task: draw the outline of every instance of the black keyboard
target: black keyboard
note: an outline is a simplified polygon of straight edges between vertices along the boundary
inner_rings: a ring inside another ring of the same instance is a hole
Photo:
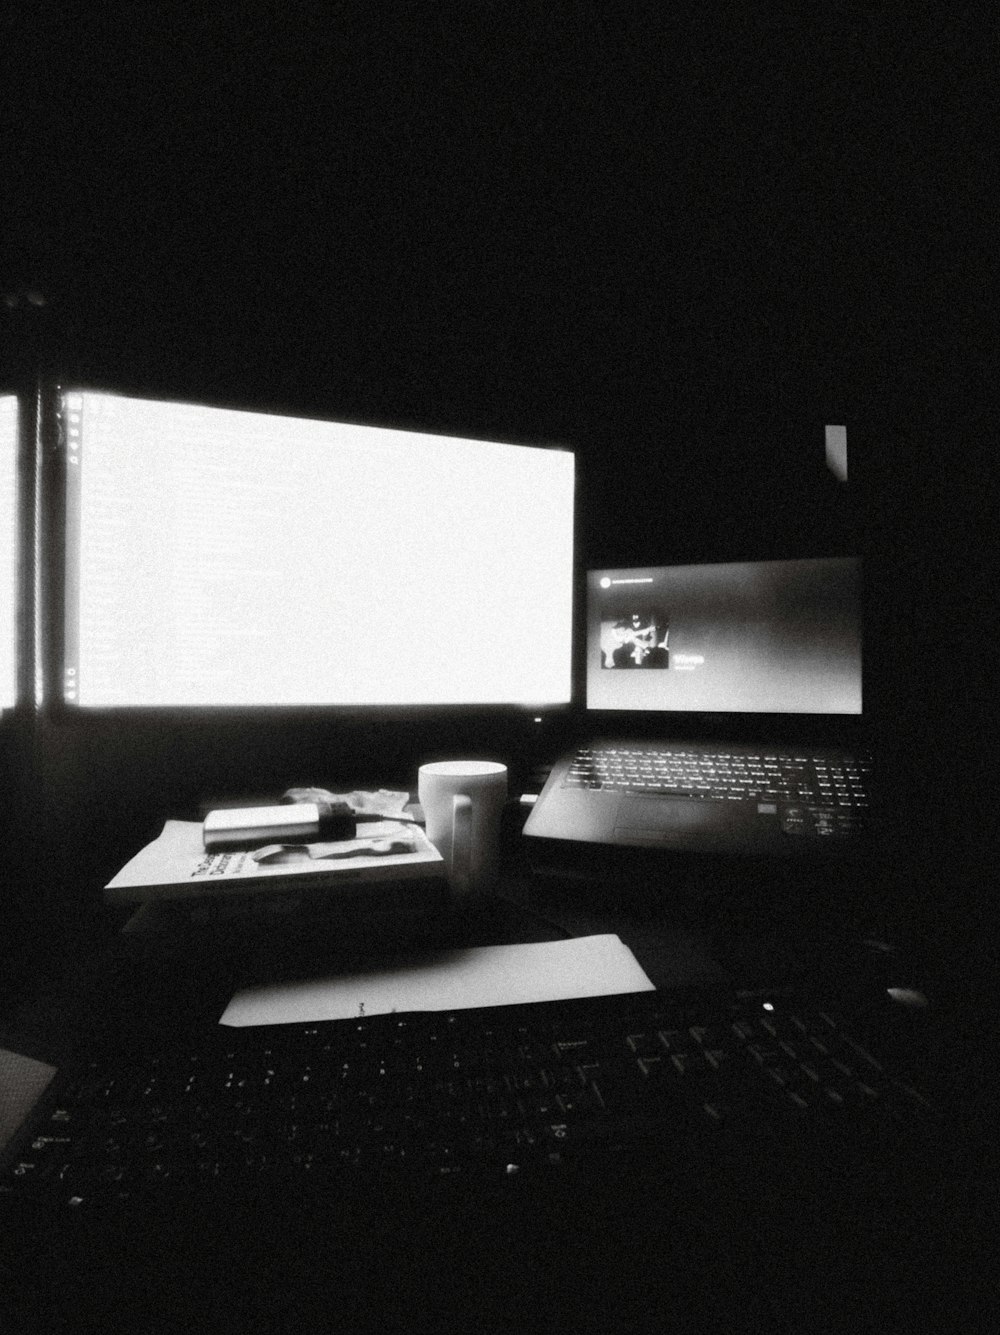
[[[781,804],[784,827],[797,833],[796,826],[817,825],[820,833],[847,834],[865,827],[870,808],[871,757],[817,753],[809,749],[755,751],[748,748],[688,749],[682,746],[603,746],[579,748],[563,780],[563,787],[616,790],[648,796],[658,795],[709,800]]]
[[[578,749],[564,781],[565,786],[648,790],[712,800],[736,800],[776,798],[864,810],[869,802],[867,782],[872,770],[869,759],[819,757],[807,751],[755,752],[723,750],[717,752],[691,751],[680,748],[646,748],[611,747]]]
[[[139,1199],[170,1186],[201,1189],[268,1179],[306,1184],[384,1176],[434,1178],[489,1176],[501,1180],[639,1149],[647,1143],[713,1146],[763,1129],[826,1147],[897,1142],[902,1128],[932,1127],[935,1115],[927,1096],[833,1011],[780,994],[715,996],[652,992],[618,998],[239,1030],[222,1028],[196,1044],[139,1059],[96,1059],[60,1085],[4,1166],[0,1192],[9,1202],[26,1193],[79,1211],[103,1203]]]

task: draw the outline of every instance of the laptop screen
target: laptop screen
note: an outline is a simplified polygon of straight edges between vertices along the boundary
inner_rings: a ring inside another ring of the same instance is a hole
[[[729,563],[589,571],[587,581],[586,701],[588,709],[655,713],[664,712],[860,715],[862,706],[862,662],[860,562],[852,558]]]

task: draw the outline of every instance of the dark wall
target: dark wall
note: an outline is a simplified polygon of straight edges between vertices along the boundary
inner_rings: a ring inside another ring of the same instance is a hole
[[[912,801],[942,823],[922,780],[950,737],[977,763],[969,728],[981,664],[980,604],[988,593],[974,552],[990,516],[972,459],[997,352],[986,331],[985,49],[964,10],[913,5],[904,32],[874,4],[736,6],[552,4],[372,6],[298,4],[271,21],[207,10],[179,25],[165,7],[127,24],[101,6],[70,27],[52,5],[32,5],[8,48],[9,97],[21,114],[4,184],[13,224],[3,290],[43,292],[47,305],[5,307],[5,362],[28,369],[37,355],[67,381],[142,393],[571,446],[580,457],[582,551],[595,565],[670,558],[860,552],[868,561],[879,699],[909,770]],[[137,821],[225,775],[203,772],[207,753],[241,785],[265,762],[276,778],[355,746],[320,730],[190,729],[79,730],[49,721],[41,738],[50,817],[57,833],[104,832],[129,810]],[[852,477],[846,490],[824,469],[823,423],[848,423]],[[959,845],[978,827],[966,799],[948,807]],[[386,731],[360,739],[363,753],[399,745]]]
[[[15,48],[13,94],[30,111],[11,189],[22,245],[11,272],[47,291],[67,373],[175,393],[259,399],[521,432],[660,443],[664,431],[700,431],[717,448],[743,436],[748,418],[768,427],[800,411],[839,411],[869,360],[863,336],[888,318],[871,304],[892,295],[896,196],[916,147],[900,125],[925,87],[918,67],[887,104],[882,80],[898,51],[862,5],[796,21],[793,5],[756,16],[689,5],[515,4],[502,20],[472,7],[410,6],[390,16],[358,4],[303,6],[276,22],[206,13],[179,30],[165,11],[126,29],[109,10],[69,29],[41,5]]]

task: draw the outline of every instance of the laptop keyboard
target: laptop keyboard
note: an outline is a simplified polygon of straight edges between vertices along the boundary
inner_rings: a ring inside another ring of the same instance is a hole
[[[652,993],[631,997],[241,1030],[221,1029],[206,1042],[134,1061],[95,1061],[56,1092],[0,1177],[0,1200],[28,1193],[77,1210],[144,1197],[172,1185],[190,1189],[272,1180],[324,1185],[386,1173],[436,1178],[485,1173],[502,1179],[533,1168],[548,1171],[588,1155],[608,1155],[651,1139],[664,1146],[675,1135],[705,1137],[711,1142],[765,1128],[801,1141],[807,1127],[820,1143],[896,1142],[901,1128],[932,1124],[929,1099],[829,1011],[782,996],[694,997]]]
[[[619,747],[582,747],[576,752],[563,781],[563,787],[619,791],[720,801],[782,802],[784,821],[796,821],[795,808],[801,808],[800,823],[812,825],[817,819],[833,833],[848,832],[864,826],[869,808],[868,783],[872,766],[867,758],[844,757],[837,759],[812,754],[809,750],[748,752],[722,749],[714,753],[674,747],[658,749]]]

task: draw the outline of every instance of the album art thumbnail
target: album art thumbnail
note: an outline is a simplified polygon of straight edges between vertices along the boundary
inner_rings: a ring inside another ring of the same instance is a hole
[[[634,610],[620,617],[601,620],[601,667],[607,669],[668,669],[670,665],[669,646],[669,617],[663,609],[652,612]]]

